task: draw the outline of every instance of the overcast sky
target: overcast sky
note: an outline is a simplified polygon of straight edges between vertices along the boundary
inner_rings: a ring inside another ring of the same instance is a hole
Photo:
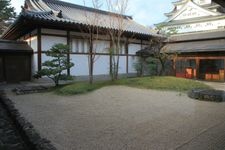
[[[164,13],[170,12],[173,8],[172,2],[177,0],[129,0],[129,7],[127,15],[129,15],[133,16],[134,20],[144,25],[150,26],[152,25],[163,21],[167,19],[166,18],[164,15]],[[21,11],[21,7],[24,3],[24,0],[11,0],[12,6],[16,8],[16,12],[18,13]],[[62,1],[70,2],[76,4],[83,5],[83,0],[64,0]],[[91,0],[86,0],[87,3],[86,4],[87,6],[91,6]]]

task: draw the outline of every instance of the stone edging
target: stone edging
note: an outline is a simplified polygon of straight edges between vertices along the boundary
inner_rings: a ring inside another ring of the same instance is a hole
[[[208,89],[193,89],[189,91],[188,94],[188,95],[190,98],[204,101],[219,102],[225,102],[225,91],[218,90]]]
[[[11,118],[15,124],[24,141],[30,149],[31,150],[57,150],[50,142],[50,141],[46,139],[41,137],[34,128],[32,124],[27,121],[19,112],[15,107],[13,102],[9,99],[8,99],[4,93],[5,92],[0,91],[0,101],[7,111]]]

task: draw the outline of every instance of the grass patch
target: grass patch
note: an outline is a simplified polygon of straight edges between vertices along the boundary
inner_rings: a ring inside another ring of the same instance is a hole
[[[179,78],[173,77],[143,77],[141,78],[133,78],[121,79],[114,82],[110,81],[102,81],[96,82],[91,85],[89,83],[85,82],[79,82],[69,85],[60,88],[56,90],[56,94],[57,93],[61,95],[72,95],[88,93],[88,92],[93,91],[106,86],[116,85],[120,85],[132,87],[147,89],[166,90],[174,91],[185,92],[194,88],[199,88],[208,89],[212,88],[200,82],[192,80]]]

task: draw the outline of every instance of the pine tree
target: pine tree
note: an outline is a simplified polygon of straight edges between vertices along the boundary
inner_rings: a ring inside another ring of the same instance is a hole
[[[12,23],[13,19],[15,19],[16,15],[15,10],[15,8],[11,6],[11,3],[10,5],[11,0],[0,0],[0,36],[8,26]]]
[[[66,71],[66,70],[74,66],[74,64],[70,62],[69,63],[67,59],[67,55],[69,52],[69,47],[68,45],[60,44],[54,44],[50,50],[46,51],[46,56],[52,57],[51,58],[51,59],[47,61],[45,61],[42,65],[42,69],[38,72],[36,76],[46,76],[52,80],[54,81],[56,87],[57,85],[58,87],[60,79],[61,80],[69,80],[73,78],[68,75],[62,73]]]

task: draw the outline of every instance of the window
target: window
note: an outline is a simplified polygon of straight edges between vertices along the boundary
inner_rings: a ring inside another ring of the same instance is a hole
[[[88,47],[89,43],[88,45],[88,40],[80,39],[73,39],[72,42],[72,52],[81,53],[88,53],[88,49],[89,45]]]
[[[121,43],[120,47],[121,51],[120,49],[120,54],[126,54],[126,50],[125,46],[126,48],[125,43]]]
[[[109,41],[105,41],[97,40],[93,42],[93,48],[95,52],[100,53],[108,53],[109,48],[110,46],[110,42]]]

